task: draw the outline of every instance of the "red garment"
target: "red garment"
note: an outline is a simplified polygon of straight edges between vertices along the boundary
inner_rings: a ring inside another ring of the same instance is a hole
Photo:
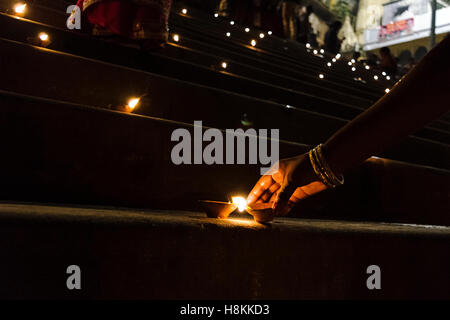
[[[103,32],[109,32],[130,38],[141,39],[155,39],[166,40],[168,31],[168,21],[172,0],[141,0],[137,1],[131,0],[78,0],[77,4],[86,15],[90,23],[94,24],[94,33],[99,32],[103,28]]]

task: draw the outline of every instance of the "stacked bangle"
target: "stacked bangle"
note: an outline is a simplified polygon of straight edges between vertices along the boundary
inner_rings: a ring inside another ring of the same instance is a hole
[[[343,185],[344,181],[344,176],[342,175],[339,177],[332,171],[325,158],[322,151],[322,143],[317,146],[309,152],[309,158],[312,166],[315,173],[322,183],[324,183],[327,187],[331,188],[335,188],[336,186]]]

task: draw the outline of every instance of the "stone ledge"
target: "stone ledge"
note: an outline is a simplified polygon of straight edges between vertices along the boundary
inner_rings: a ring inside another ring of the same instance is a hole
[[[41,205],[9,204],[5,203],[0,206],[0,249],[2,253],[0,297],[12,299],[34,298],[83,299],[432,299],[449,299],[450,271],[450,232],[448,227],[414,226],[392,224],[280,219],[267,228],[247,220],[220,221],[206,218],[201,213],[176,211],[172,212],[103,208],[77,208]],[[66,290],[66,268],[74,263],[82,269],[82,291]],[[381,269],[381,290],[368,290],[366,286],[367,275],[366,270],[369,265],[378,265]]]

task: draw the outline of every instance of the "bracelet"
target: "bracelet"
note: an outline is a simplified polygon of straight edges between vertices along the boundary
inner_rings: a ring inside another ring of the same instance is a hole
[[[323,155],[322,148],[322,143],[317,146],[309,152],[309,158],[314,171],[316,175],[326,186],[330,188],[334,188],[339,185],[344,185],[344,176],[340,175],[338,178],[331,169]]]
[[[344,183],[344,177],[341,173],[340,177],[336,177],[338,176],[333,172],[328,164],[328,162],[326,161],[322,151],[322,144],[318,144],[320,145],[316,148],[316,151],[318,154],[321,161],[322,166],[324,167],[326,174],[327,172],[327,176],[329,175],[331,180],[332,180],[335,185],[343,185]]]
[[[316,175],[320,180],[323,184],[324,184],[329,188],[334,188],[334,186],[330,183],[329,183],[328,179],[326,179],[322,172],[316,163],[317,163],[316,159],[314,159],[314,149],[313,149],[309,151],[309,156],[310,162]]]

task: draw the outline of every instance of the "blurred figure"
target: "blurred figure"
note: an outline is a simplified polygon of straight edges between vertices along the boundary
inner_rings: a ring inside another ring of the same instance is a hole
[[[312,28],[311,24],[309,20],[310,16],[313,12],[313,7],[310,5],[306,6],[308,7],[303,7],[300,14],[298,24],[298,33],[297,40],[301,43],[305,43],[303,44],[314,42],[310,40],[310,39],[312,35]]]
[[[227,17],[230,16],[231,9],[232,6],[229,0],[221,0],[219,3],[217,10],[218,14],[223,17]]]
[[[379,52],[380,54],[380,69],[384,71],[393,76],[395,76],[395,75],[397,71],[397,65],[396,60],[392,55],[389,48],[387,47],[382,47]]]
[[[412,57],[410,57],[407,65],[408,70],[411,70],[416,64],[415,59]]]
[[[340,49],[343,39],[342,40],[338,39],[338,33],[342,26],[342,23],[339,21],[335,21],[330,25],[329,29],[325,35],[324,42],[324,49],[330,53],[335,54],[339,53]]]
[[[253,26],[260,28],[262,27],[262,14],[263,4],[263,0],[253,0],[253,10],[252,8],[253,16],[252,18]]]
[[[261,29],[269,30],[275,35],[282,37],[284,32],[283,33],[283,28],[281,16],[280,16],[278,10],[279,0],[261,0]]]
[[[283,25],[283,31],[285,37],[292,40],[296,40],[297,36],[297,22],[299,6],[299,0],[283,0],[280,2],[281,8],[282,19]]]
[[[89,21],[93,26],[93,34],[97,36],[118,36],[130,39],[139,40],[143,48],[151,50],[162,46],[167,42],[168,36],[168,21],[172,0],[78,0],[77,5],[87,17]]]
[[[253,24],[252,18],[253,14],[252,5],[253,7],[253,0],[233,0],[231,1],[230,1],[234,10],[233,11],[232,16],[236,21],[238,25],[245,26],[252,26]]]

